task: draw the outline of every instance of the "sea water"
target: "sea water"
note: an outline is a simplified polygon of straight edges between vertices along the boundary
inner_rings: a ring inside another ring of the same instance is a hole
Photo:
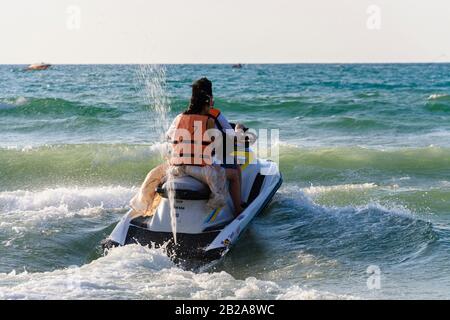
[[[268,299],[450,298],[450,64],[376,64],[372,65],[330,64],[245,65],[240,70],[227,65],[171,65],[160,67],[129,65],[56,65],[42,72],[23,72],[23,66],[0,66],[0,299],[38,298],[118,298],[151,299],[191,298],[202,299],[245,298]],[[149,171],[161,162],[161,135],[166,125],[187,106],[191,91],[190,84],[203,75],[212,80],[216,105],[230,121],[243,123],[254,129],[279,129],[279,154],[284,183],[266,210],[254,220],[236,245],[222,261],[200,272],[185,270],[176,265],[160,250],[133,245],[114,249],[104,257],[99,244],[127,210],[128,203]]]

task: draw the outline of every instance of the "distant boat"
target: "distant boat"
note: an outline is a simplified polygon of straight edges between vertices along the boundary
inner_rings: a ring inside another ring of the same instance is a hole
[[[52,65],[47,63],[41,62],[42,63],[37,63],[29,65],[25,70],[29,71],[40,70],[45,70],[47,69]]]
[[[238,63],[240,64],[233,64],[232,67],[233,68],[239,69],[242,68],[242,64]]]

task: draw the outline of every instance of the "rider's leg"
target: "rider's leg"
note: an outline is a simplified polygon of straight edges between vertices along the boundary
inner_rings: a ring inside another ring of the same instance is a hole
[[[234,208],[234,212],[236,216],[240,214],[243,210],[242,206],[241,205],[241,186],[239,170],[238,169],[226,168],[226,176],[230,183],[230,194],[233,202]]]

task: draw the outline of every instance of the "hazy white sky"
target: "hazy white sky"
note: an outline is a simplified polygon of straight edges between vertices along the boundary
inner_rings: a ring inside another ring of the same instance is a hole
[[[55,63],[191,63],[310,62],[437,62],[450,61],[450,0],[444,0],[217,0],[0,0],[0,63],[29,63],[39,61]]]

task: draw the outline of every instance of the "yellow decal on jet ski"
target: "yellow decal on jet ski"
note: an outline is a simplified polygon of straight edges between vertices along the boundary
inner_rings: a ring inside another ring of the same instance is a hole
[[[223,209],[221,208],[217,209],[214,209],[210,214],[206,220],[205,223],[207,222],[211,222],[215,221],[216,217],[217,219],[218,213]]]
[[[245,170],[245,168],[255,160],[255,156],[253,152],[251,151],[235,151],[231,153],[231,155],[243,158],[245,158],[245,162],[241,165],[241,169],[244,170]]]

